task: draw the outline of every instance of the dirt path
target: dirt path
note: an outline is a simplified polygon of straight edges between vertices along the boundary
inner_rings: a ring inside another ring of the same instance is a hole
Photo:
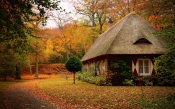
[[[4,89],[6,90],[3,91],[4,99],[3,97],[4,102],[4,106],[3,109],[56,109],[59,108],[55,106],[40,98],[35,96],[36,92],[37,94],[36,90],[38,90],[34,87],[35,85],[35,83],[39,80],[34,80],[36,81],[21,82],[14,84],[11,85]]]

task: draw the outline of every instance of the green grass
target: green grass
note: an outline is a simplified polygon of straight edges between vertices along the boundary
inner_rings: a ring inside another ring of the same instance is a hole
[[[50,80],[44,81],[37,83],[37,87],[42,90],[47,94],[51,96],[56,98],[56,99],[61,101],[65,101],[72,104],[73,105],[82,105],[82,107],[80,106],[79,108],[86,106],[98,108],[110,109],[123,108],[138,108],[143,105],[140,103],[132,103],[135,101],[139,101],[145,99],[164,99],[169,96],[174,92],[175,92],[175,87],[159,87],[147,86],[143,87],[137,86],[98,86],[78,81],[76,81],[76,84],[72,84],[72,80],[69,79],[68,81],[61,79],[57,79],[59,80]]]
[[[156,98],[152,99],[146,99],[138,100],[132,103],[140,105],[142,108],[140,109],[174,109],[175,107],[175,99],[169,100],[166,98]]]

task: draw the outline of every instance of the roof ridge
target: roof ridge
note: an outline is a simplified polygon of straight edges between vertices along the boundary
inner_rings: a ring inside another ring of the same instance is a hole
[[[118,33],[120,32],[123,27],[123,26],[127,20],[129,18],[125,16],[125,17],[120,20],[120,21],[125,20],[123,23],[120,28],[118,32],[114,38],[114,39],[106,51],[107,54],[109,50],[111,45],[114,43],[115,39],[116,38]],[[116,23],[117,26],[118,23],[120,22]],[[130,14],[129,13],[129,15],[130,15]],[[125,18],[126,18],[127,19],[125,19]]]

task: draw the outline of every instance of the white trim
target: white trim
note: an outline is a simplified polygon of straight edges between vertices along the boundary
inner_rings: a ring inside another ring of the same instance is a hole
[[[132,62],[132,71],[134,74],[134,69],[136,69],[138,77],[139,76],[145,76],[152,75],[152,73],[154,66],[150,58],[137,58],[137,61],[135,66],[133,59]],[[141,74],[139,72],[139,60],[148,60],[149,64],[149,73],[145,73]]]
[[[138,75],[139,76],[147,76],[152,74],[153,65],[150,59],[148,58],[138,58],[137,60],[136,67],[135,65]],[[146,61],[144,60],[148,60],[148,66],[149,70],[148,68],[148,73],[145,73],[145,68],[144,70],[145,66],[144,68],[144,61],[143,64],[143,73],[139,73],[139,60]]]

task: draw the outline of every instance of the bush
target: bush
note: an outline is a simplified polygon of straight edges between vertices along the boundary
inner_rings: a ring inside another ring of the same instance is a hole
[[[134,81],[129,79],[125,79],[123,82],[124,85],[131,86],[135,86],[135,85]]]
[[[117,75],[126,78],[124,79],[129,79],[133,78],[134,74],[133,76],[132,71],[127,62],[123,61],[124,60],[120,60],[116,62],[112,62],[110,66],[111,70],[114,70],[114,72],[112,71],[114,74],[116,69],[116,71],[119,70],[120,71],[120,73],[119,71]]]
[[[82,72],[84,73],[78,73],[76,76],[77,79],[81,81],[86,82],[93,84],[100,85],[100,86],[105,85],[110,85],[106,83],[106,79],[102,76],[95,76],[95,74],[86,72]]]
[[[71,72],[77,72],[82,70],[82,63],[78,57],[74,56],[73,56],[71,57],[70,57],[68,61],[66,63],[66,69]]]
[[[125,79],[130,80],[134,80],[135,76],[133,75],[132,70],[130,66],[130,63],[126,61],[122,60],[115,60],[117,61],[112,60],[109,65],[110,74],[109,74],[110,76],[109,80],[111,80],[111,83],[114,85],[124,85],[128,84],[126,82],[125,80],[124,82]],[[125,83],[126,83],[126,84],[122,84]]]
[[[83,67],[82,63],[78,57],[74,56],[70,57],[68,61],[66,63],[66,69],[71,72],[73,72],[73,82],[75,85],[75,73],[82,70],[82,65]]]
[[[102,86],[107,85],[106,83],[106,79],[104,77],[100,76],[97,76],[93,79],[95,79],[95,84],[98,85]]]
[[[168,53],[166,54],[161,56],[155,59],[155,67],[157,72],[155,76],[155,77],[157,81],[157,85],[171,86],[175,86],[175,66],[174,68],[175,64],[175,60],[174,53]]]
[[[150,75],[152,76],[147,76],[143,77],[143,79],[145,86],[152,86],[157,85],[157,80],[155,76],[156,75]]]

